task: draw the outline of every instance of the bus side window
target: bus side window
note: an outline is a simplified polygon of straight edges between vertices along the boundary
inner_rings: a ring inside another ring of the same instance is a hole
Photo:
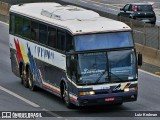
[[[51,47],[56,48],[57,44],[57,32],[55,28],[49,27],[48,28],[48,45]]]
[[[15,30],[15,15],[14,14],[10,14],[10,26],[9,24],[10,29],[9,27],[9,32],[14,34]]]
[[[39,24],[37,22],[31,21],[31,39],[35,41],[38,41],[39,37]]]
[[[23,26],[22,30],[23,32],[23,36],[29,39],[30,39],[31,33],[31,21],[29,19],[25,18],[23,20]]]
[[[71,50],[73,50],[73,38],[70,34],[66,33],[66,51],[69,52]]]
[[[39,24],[39,42],[43,44],[47,45],[47,41],[48,43],[47,38],[47,32],[48,34],[47,30],[47,26],[42,24]]]
[[[57,43],[58,41],[57,48],[60,50],[65,51],[66,49],[66,43],[65,36],[65,32],[58,30],[58,38]]]
[[[22,30],[23,22],[23,18],[20,16],[16,15],[15,20],[16,18],[15,27],[15,33],[18,35],[22,35]]]

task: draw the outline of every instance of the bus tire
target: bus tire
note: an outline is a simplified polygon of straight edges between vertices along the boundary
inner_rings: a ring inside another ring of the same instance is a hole
[[[116,103],[113,105],[118,106],[122,106],[123,104],[123,102],[119,102],[121,103]]]
[[[22,63],[20,63],[19,66],[19,71],[21,82],[22,86],[23,84],[23,73],[24,67]]]
[[[23,66],[22,69],[23,67],[22,71],[23,83],[23,84],[27,89],[29,86],[29,85],[27,77],[27,71],[26,68],[25,70]]]
[[[35,87],[33,80],[33,75],[29,67],[28,68],[27,73],[27,77],[26,75],[27,79],[29,88],[30,89],[33,91],[37,90],[36,89],[36,85]]]
[[[70,103],[68,91],[66,86],[63,82],[63,91],[62,89],[63,93],[62,91],[62,97],[67,107],[67,108],[72,109],[73,105],[74,104]]]

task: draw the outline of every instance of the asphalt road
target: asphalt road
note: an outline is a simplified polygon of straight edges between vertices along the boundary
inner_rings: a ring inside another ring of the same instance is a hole
[[[72,3],[82,6],[93,9],[102,11],[116,15],[120,12],[120,8],[122,8],[125,4],[129,3],[133,3],[142,2],[153,4],[155,13],[156,13],[157,20],[156,25],[160,26],[160,1],[158,0],[63,0],[61,1],[65,1],[69,3]]]
[[[125,103],[121,106],[117,107],[118,106],[107,106],[91,107],[85,108],[83,107],[79,108],[75,107],[75,108],[71,110],[66,108],[62,100],[59,98],[41,89],[35,92],[33,92],[26,88],[21,85],[20,80],[20,79],[14,76],[11,71],[8,42],[8,25],[0,23],[0,86],[1,86],[34,103],[38,105],[39,106],[36,110],[38,109],[39,111],[46,110],[53,111],[49,114],[56,116],[57,115],[63,117],[58,119],[65,119],[65,115],[72,116],[78,116],[73,118],[67,118],[70,119],[89,119],[93,120],[100,119],[113,119],[111,120],[117,119],[116,115],[120,112],[126,111],[127,114],[129,114],[129,111],[160,111],[160,94],[159,90],[160,82],[160,77],[153,75],[150,74],[143,71],[139,71],[139,92],[138,101],[130,103]],[[23,107],[27,110],[35,110],[36,106],[30,106],[28,107],[25,102],[14,102],[16,101],[14,97],[3,92],[3,95],[0,96],[0,103],[6,103],[6,108],[6,109],[3,110],[19,110],[21,111]],[[134,119],[135,120],[139,120],[144,118],[135,117],[131,117],[129,118],[117,118],[121,120],[125,120],[124,119],[130,120]],[[7,107],[10,104],[7,104],[6,99],[2,99],[6,96],[10,98],[7,99],[13,100],[12,102],[12,106]],[[0,106],[0,110],[2,110],[4,106]],[[145,118],[145,120],[150,120],[151,118]],[[158,120],[158,118],[153,118],[152,119]],[[0,88],[0,95],[2,91]],[[12,107],[16,105],[16,108]],[[113,116],[111,117],[106,117],[108,116]]]

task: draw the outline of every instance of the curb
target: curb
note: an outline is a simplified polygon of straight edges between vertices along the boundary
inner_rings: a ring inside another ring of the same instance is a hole
[[[155,66],[160,67],[160,50],[149,47],[136,43],[136,50],[138,54],[139,52],[142,53],[143,57],[143,60],[144,62]]]

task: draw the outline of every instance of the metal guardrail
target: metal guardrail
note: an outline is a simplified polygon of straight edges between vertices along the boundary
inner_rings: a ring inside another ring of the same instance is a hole
[[[64,4],[66,3],[60,0],[2,0],[0,1],[8,3],[12,5],[22,3],[28,3],[41,2],[51,2],[64,3]],[[75,0],[75,1],[76,1],[77,0]]]
[[[3,15],[0,14],[0,21],[4,21],[2,22],[8,23],[9,20],[9,16]]]
[[[117,20],[119,20],[126,23],[127,24],[133,29],[133,34],[135,42],[146,46],[160,50],[160,26],[153,25],[151,24],[145,23],[135,20],[127,18],[123,18],[123,19],[119,17],[117,17]]]
[[[153,25],[141,22],[131,19],[122,17],[117,17],[119,16],[108,13],[92,9],[93,10],[97,12],[102,16],[116,20],[122,21],[123,22],[129,25],[133,30],[133,35],[135,42],[146,46],[160,50],[160,27],[158,26],[153,26]],[[60,0],[2,0],[0,1],[6,2],[10,4],[28,3],[33,2],[59,2],[61,4],[68,4]],[[8,21],[8,19],[9,17],[2,15],[0,15],[0,19],[4,21]]]

